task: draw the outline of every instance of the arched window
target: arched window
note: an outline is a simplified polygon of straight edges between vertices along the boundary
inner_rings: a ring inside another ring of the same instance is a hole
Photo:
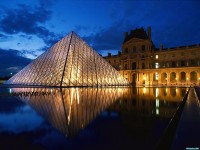
[[[176,74],[177,73],[173,72],[170,74],[170,80],[171,82],[176,81]]]
[[[181,72],[180,75],[180,80],[181,82],[185,82],[186,80],[186,73],[185,72]]]
[[[167,73],[165,71],[163,74],[162,72],[161,81],[163,82],[167,80]]]

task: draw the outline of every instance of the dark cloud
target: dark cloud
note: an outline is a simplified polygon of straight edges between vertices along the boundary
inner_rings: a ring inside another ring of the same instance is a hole
[[[6,50],[0,49],[0,77],[7,76],[9,76],[12,71],[13,75],[15,73],[22,69],[22,68],[31,62],[31,59],[26,58],[21,56],[21,53],[19,51],[15,50]]]
[[[123,40],[124,36],[124,32],[128,31],[134,27],[133,23],[125,19],[122,19],[122,20],[114,22],[111,26],[107,28],[103,28],[99,30],[99,31],[88,36],[83,37],[84,40],[88,42],[91,46],[99,52],[103,51],[104,50],[120,50]]]
[[[39,6],[35,7],[20,4],[16,9],[4,9],[4,13],[2,15],[1,13],[0,28],[1,32],[12,35],[12,34],[23,33],[27,34],[27,36],[33,35],[37,35],[38,37],[42,38],[47,45],[52,43],[52,42],[59,36],[54,33],[49,31],[48,29],[41,25],[44,24],[51,18],[52,11],[48,10],[46,6],[47,4],[42,1],[41,1]]]
[[[4,17],[0,22],[0,27],[2,31],[8,34],[12,34],[21,32],[29,34],[39,34],[43,35],[48,33],[48,30],[38,24],[41,23],[45,23],[49,18],[50,20],[51,11],[47,10],[41,6],[34,8],[31,7],[27,5],[21,5],[23,4],[17,6],[19,7],[16,9],[7,9],[3,10],[5,11]]]

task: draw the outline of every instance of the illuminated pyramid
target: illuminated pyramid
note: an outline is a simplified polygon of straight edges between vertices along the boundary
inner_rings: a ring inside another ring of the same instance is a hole
[[[65,37],[52,46],[52,47],[41,55],[31,63],[24,68],[14,76],[5,83],[6,84],[24,85],[39,86],[64,86],[69,87],[80,86],[104,86],[123,85],[127,85],[128,81],[116,70],[105,60],[93,49],[77,35],[73,31]]]

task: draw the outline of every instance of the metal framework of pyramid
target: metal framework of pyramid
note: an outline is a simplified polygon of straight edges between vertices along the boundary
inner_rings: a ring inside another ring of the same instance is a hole
[[[4,84],[42,86],[64,86],[68,87],[85,86],[108,86],[127,85],[128,81],[115,69],[105,60],[93,49],[75,33],[72,32],[52,46],[51,48],[42,54],[32,62],[11,78]]]

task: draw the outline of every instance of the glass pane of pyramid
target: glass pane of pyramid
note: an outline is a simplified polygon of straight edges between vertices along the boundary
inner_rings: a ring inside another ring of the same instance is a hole
[[[24,68],[14,76],[5,83],[6,84],[28,85],[57,86],[102,86],[123,85],[127,85],[128,81],[92,48],[76,34],[72,32],[65,37],[52,46],[52,47],[41,55],[31,63]]]

